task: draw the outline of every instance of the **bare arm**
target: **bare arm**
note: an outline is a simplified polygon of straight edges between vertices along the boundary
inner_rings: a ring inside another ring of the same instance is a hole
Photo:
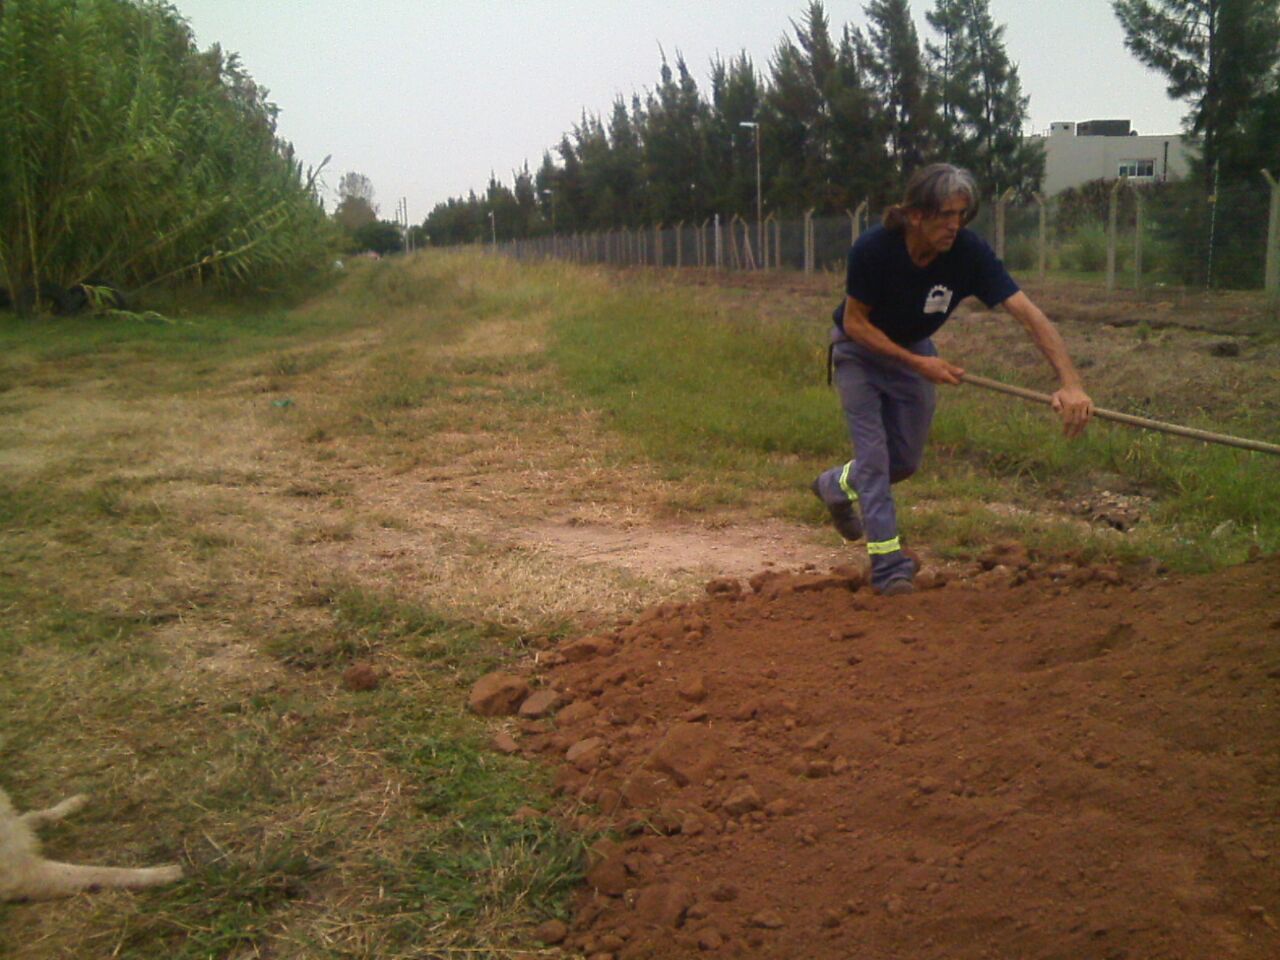
[[[1084,390],[1082,381],[1070,358],[1064,341],[1056,327],[1047,317],[1023,292],[1019,291],[1001,304],[1005,310],[1021,324],[1058,376],[1060,389],[1053,394],[1053,409],[1062,415],[1065,434],[1074,438],[1083,432],[1093,412],[1093,403]]]
[[[929,357],[915,354],[897,344],[870,322],[868,306],[852,297],[846,297],[843,323],[845,334],[860,345],[899,362],[932,382],[957,385],[962,381],[964,370],[938,357]]]

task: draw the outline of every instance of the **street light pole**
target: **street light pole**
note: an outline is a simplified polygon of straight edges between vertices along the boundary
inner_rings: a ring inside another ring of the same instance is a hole
[[[545,189],[540,192],[543,197],[549,199],[551,208],[551,223],[553,237],[556,232],[555,194],[552,189]]]
[[[757,255],[763,259],[763,227],[760,150],[760,126],[758,122],[748,121],[742,121],[738,126],[752,128],[754,133],[756,160],[756,196],[757,218]]]

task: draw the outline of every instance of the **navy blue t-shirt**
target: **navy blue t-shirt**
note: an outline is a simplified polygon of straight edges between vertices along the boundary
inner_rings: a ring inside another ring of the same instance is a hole
[[[845,293],[870,307],[870,322],[896,343],[905,347],[933,335],[945,322],[961,301],[972,294],[993,308],[1020,290],[988,244],[971,230],[961,228],[951,249],[940,254],[924,268],[915,264],[908,253],[904,233],[877,226],[862,234],[849,250]],[[843,330],[844,302],[834,313],[835,324]]]

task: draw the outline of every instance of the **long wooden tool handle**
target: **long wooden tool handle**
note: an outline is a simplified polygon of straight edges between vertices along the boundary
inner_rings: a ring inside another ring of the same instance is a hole
[[[1261,452],[1280,455],[1280,445],[1226,435],[1158,421],[1095,407],[1094,416],[1128,425],[1225,445]],[[1028,389],[1010,385],[966,372],[962,382],[1044,404],[1052,404],[1052,399],[1050,395]]]

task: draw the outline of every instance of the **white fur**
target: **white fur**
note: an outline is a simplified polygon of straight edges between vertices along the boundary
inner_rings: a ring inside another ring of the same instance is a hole
[[[43,859],[35,832],[38,827],[59,820],[83,807],[88,799],[82,795],[73,796],[48,809],[18,815],[5,792],[0,788],[0,901],[51,899],[106,887],[144,888],[174,882],[183,876],[178,865],[133,869],[74,865]]]

